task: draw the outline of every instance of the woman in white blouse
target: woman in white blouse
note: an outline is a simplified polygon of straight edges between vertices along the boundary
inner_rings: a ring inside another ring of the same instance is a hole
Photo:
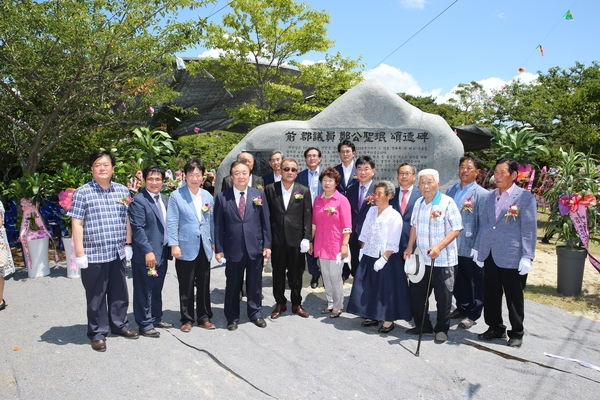
[[[377,326],[383,321],[378,331],[382,333],[387,333],[394,329],[394,321],[400,319],[410,321],[412,317],[409,291],[406,276],[404,272],[404,263],[399,246],[402,229],[402,217],[389,203],[395,192],[395,186],[390,181],[380,181],[375,184],[374,195],[375,207],[371,207],[366,217],[359,239],[361,246],[359,257],[360,261],[354,280],[347,311],[366,319],[362,323],[362,327]]]

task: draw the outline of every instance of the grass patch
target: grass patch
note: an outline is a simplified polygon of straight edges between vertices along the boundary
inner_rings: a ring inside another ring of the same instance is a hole
[[[527,285],[524,292],[525,298],[538,303],[555,306],[571,313],[579,314],[583,314],[591,312],[596,313],[600,313],[600,298],[597,293],[590,293],[587,289],[582,289],[582,294],[578,296],[566,296],[558,293],[556,287],[545,285]],[[600,290],[600,285],[597,285],[596,290]]]

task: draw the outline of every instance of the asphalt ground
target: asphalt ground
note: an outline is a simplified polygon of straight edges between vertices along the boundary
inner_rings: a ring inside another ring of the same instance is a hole
[[[260,329],[247,320],[244,298],[238,331],[227,332],[223,309],[225,278],[223,265],[212,268],[211,295],[216,330],[208,331],[195,326],[190,333],[180,332],[177,279],[173,262],[169,266],[164,289],[164,320],[174,323],[176,328],[161,330],[161,338],[141,338],[134,340],[109,335],[105,354],[93,351],[87,338],[84,290],[80,280],[67,278],[64,263],[52,264],[51,275],[30,280],[22,266],[6,281],[5,298],[9,307],[0,312],[0,399],[162,399],[166,398],[275,399],[417,399],[421,398],[452,399],[466,398],[497,399],[600,398],[600,372],[577,363],[548,357],[544,353],[577,359],[600,367],[600,322],[574,316],[558,308],[526,301],[524,345],[519,349],[509,348],[504,341],[483,342],[476,335],[487,330],[482,318],[469,330],[457,328],[458,320],[454,320],[446,344],[435,344],[432,335],[424,335],[419,357],[414,356],[418,338],[403,332],[412,325],[398,320],[395,329],[388,334],[378,334],[377,327],[361,328],[362,318],[346,313],[336,320],[323,316],[319,311],[326,306],[322,284],[315,290],[309,288],[310,275],[304,275],[303,305],[311,317],[303,318],[291,313],[290,303],[286,313],[274,321],[267,318],[267,328]],[[266,318],[274,306],[271,273],[265,273],[263,279],[263,313]],[[132,329],[137,329],[130,303],[129,318]],[[347,282],[344,290],[347,301],[352,286]],[[128,269],[128,284],[132,296],[131,275]]]

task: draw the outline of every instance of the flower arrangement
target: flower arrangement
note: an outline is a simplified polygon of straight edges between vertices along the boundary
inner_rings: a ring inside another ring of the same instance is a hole
[[[211,211],[212,209],[211,205],[209,203],[205,203],[205,205],[201,207],[201,211],[204,213],[207,213]]]
[[[118,201],[122,204],[126,207],[127,207],[134,201],[133,197],[125,195]]]
[[[156,267],[150,267],[152,268],[148,268],[148,270],[147,275],[150,276],[154,277],[158,277],[158,273],[156,269]]]
[[[365,197],[365,201],[366,201],[368,205],[374,205],[375,203],[375,195],[373,194],[371,194]]]
[[[594,196],[600,192],[600,170],[597,165],[597,161],[589,154],[574,151],[572,148],[567,152],[560,148],[561,156],[558,164],[549,170],[547,175],[549,182],[548,187],[541,193],[546,203],[550,205],[550,214],[545,227],[545,234],[548,239],[558,233],[558,240],[563,241],[567,247],[581,249],[585,248],[587,239],[598,242],[598,234],[600,230],[598,224],[600,219],[597,205],[598,199]],[[575,218],[577,224],[573,223]]]
[[[353,180],[358,180],[358,177],[355,173],[352,177]]]
[[[469,196],[462,204],[462,211],[467,211],[471,213],[473,213],[474,205],[473,199],[470,197]]]
[[[294,198],[297,200],[302,200],[304,198],[303,194],[299,193],[300,192],[295,192],[294,194]]]
[[[263,205],[262,197],[254,197],[253,200],[252,199],[254,205],[261,206]]]
[[[330,207],[324,208],[324,212],[325,210],[328,214],[330,216],[336,213],[337,211],[337,210],[334,206]]]
[[[259,184],[256,188],[259,190],[264,191],[264,186]]]
[[[513,219],[513,221],[515,221],[519,214],[520,210],[520,208],[516,205],[514,204],[510,206],[509,207],[506,214],[504,215],[506,218],[506,222],[511,216]]]
[[[431,211],[430,218],[435,220],[441,217],[442,216],[442,212],[439,210],[435,209]]]
[[[66,237],[71,237],[71,233],[70,229],[71,225],[71,218],[66,215],[70,209],[72,205],[75,189],[71,188],[59,192],[58,196],[58,202],[62,209],[62,213],[59,216],[64,222],[67,233]]]

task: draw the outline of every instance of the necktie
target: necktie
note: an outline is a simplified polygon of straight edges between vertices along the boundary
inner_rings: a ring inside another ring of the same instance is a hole
[[[408,197],[407,194],[409,190],[404,190],[404,189],[402,190],[403,194],[401,201],[401,212],[403,216],[406,210],[408,200],[407,197]]]
[[[168,238],[166,226],[165,210],[163,209],[163,205],[160,201],[160,195],[156,195],[152,196],[154,197],[161,219],[163,223],[164,231],[164,244],[168,244]]]
[[[363,185],[360,186],[359,203],[359,208],[361,208],[363,204],[364,200],[365,190],[365,186]]]
[[[238,207],[241,218],[244,219],[246,206],[246,200],[245,202],[244,192],[240,192],[240,197]]]
[[[314,202],[314,198],[316,197],[318,190],[317,186],[318,182],[317,175],[317,171],[309,171],[311,176],[310,189],[313,202]]]

